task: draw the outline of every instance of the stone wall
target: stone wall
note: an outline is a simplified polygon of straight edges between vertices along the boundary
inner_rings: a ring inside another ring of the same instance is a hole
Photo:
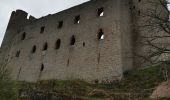
[[[55,14],[46,16],[38,19],[34,19],[31,15],[30,19],[26,19],[27,15],[19,16],[26,20],[22,21],[20,18],[14,21],[15,25],[22,25],[17,27],[11,26],[12,21],[8,26],[12,29],[7,28],[6,35],[3,42],[2,47],[3,48],[10,43],[5,41],[8,40],[11,44],[8,53],[7,51],[8,56],[6,55],[9,61],[8,66],[11,70],[12,74],[10,75],[15,79],[19,80],[32,81],[54,79],[68,80],[69,79],[83,79],[87,81],[94,82],[100,82],[104,81],[121,79],[124,71],[129,70],[133,68],[132,37],[131,23],[132,19],[131,13],[129,9],[130,5],[128,0],[92,0],[83,4]],[[16,14],[20,14],[24,12],[19,12]],[[19,24],[18,21],[22,23],[23,24]]]

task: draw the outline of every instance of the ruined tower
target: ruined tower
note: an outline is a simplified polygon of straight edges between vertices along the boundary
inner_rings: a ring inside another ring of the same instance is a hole
[[[12,13],[11,18],[9,22],[5,37],[2,45],[1,54],[8,59],[7,66],[10,69],[12,78],[19,80],[31,81],[55,79],[63,80],[78,79],[83,79],[87,81],[94,82],[98,81],[100,82],[104,82],[108,80],[120,80],[123,76],[123,72],[130,70],[134,67],[135,58],[134,57],[134,28],[133,29],[134,21],[134,16],[132,12],[132,3],[137,6],[137,4],[133,3],[135,1],[123,0],[93,0],[52,15],[50,15],[37,19],[31,16],[28,20],[27,17],[27,13],[23,11],[19,10]]]

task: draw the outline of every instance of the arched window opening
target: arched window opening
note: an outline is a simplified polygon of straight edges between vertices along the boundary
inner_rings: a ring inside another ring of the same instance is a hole
[[[42,72],[44,69],[44,64],[42,64],[41,67],[40,71]]]
[[[83,42],[83,47],[85,47],[85,42]]]
[[[35,53],[36,51],[36,46],[34,45],[32,49],[31,53]]]
[[[102,29],[101,28],[98,34],[98,40],[103,40],[105,38],[104,33]]]
[[[22,35],[21,40],[24,40],[26,38],[26,34],[25,31]]]
[[[103,8],[99,8],[98,11],[98,17],[100,17],[104,16],[104,8],[102,7]]]
[[[138,15],[142,14],[141,13],[140,9],[138,12]]]
[[[46,42],[43,47],[43,51],[46,51],[48,49],[48,45],[47,42]]]
[[[74,34],[71,38],[70,45],[75,45],[76,39],[75,41],[75,37]]]
[[[59,38],[56,42],[56,49],[59,49],[61,44],[61,40]]]

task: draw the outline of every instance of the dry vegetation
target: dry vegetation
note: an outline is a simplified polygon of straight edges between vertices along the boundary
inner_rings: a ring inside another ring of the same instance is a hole
[[[160,66],[156,65],[158,66],[153,66],[149,68],[137,70],[125,73],[125,77],[122,81],[118,82],[114,82],[111,84],[90,84],[81,80],[67,81],[60,81],[54,80],[46,81],[42,81],[35,83],[18,82],[18,86],[20,87],[20,99],[23,100],[99,100],[112,99],[110,98],[117,100],[149,100],[149,97],[152,93],[156,86],[167,79],[164,76],[164,72],[162,72],[162,69],[166,66]],[[163,98],[159,100],[170,100],[167,98]],[[170,71],[170,69],[167,70]]]

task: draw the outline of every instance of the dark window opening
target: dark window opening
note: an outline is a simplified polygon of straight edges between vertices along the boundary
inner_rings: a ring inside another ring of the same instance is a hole
[[[76,42],[74,34],[71,38],[70,45],[75,45],[75,40]]]
[[[133,10],[134,9],[137,7],[133,6]]]
[[[59,38],[56,42],[56,49],[59,49],[61,44],[61,40]]]
[[[63,26],[63,21],[60,21],[58,24],[58,28],[62,28]]]
[[[83,42],[83,47],[85,47],[85,42]]]
[[[45,27],[44,25],[43,27],[41,27],[40,33],[44,33]]]
[[[98,16],[100,17],[104,16],[104,8],[99,8],[98,11]]]
[[[75,17],[74,23],[76,24],[79,24],[80,22],[80,15],[76,16]]]
[[[102,29],[101,28],[98,34],[98,40],[103,40],[105,38],[104,33]]]
[[[138,0],[138,2],[141,2],[141,0]]]
[[[139,16],[141,13],[139,9],[138,14]]]
[[[44,69],[44,64],[42,64],[41,67],[40,71],[42,72]]]
[[[48,45],[47,42],[44,44],[43,51],[46,51],[48,49]]]
[[[24,40],[26,38],[26,34],[25,31],[22,35],[21,40]]]
[[[36,51],[36,46],[34,45],[32,49],[31,53],[35,53]]]
[[[16,53],[16,57],[19,57],[20,55],[20,51],[19,49]]]
[[[94,84],[98,84],[99,82],[100,81],[96,79],[94,82],[96,83]]]

